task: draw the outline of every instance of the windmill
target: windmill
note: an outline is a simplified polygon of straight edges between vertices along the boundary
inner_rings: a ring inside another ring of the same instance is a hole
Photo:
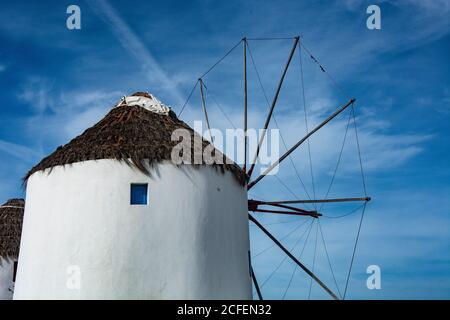
[[[24,179],[26,186],[26,202],[14,299],[252,299],[252,280],[259,299],[263,297],[261,290],[267,279],[260,286],[252,263],[249,238],[249,220],[257,227],[298,267],[333,298],[340,298],[317,275],[314,268],[310,268],[291,250],[256,218],[256,214],[273,214],[308,218],[318,221],[324,216],[320,209],[311,210],[302,206],[330,203],[363,202],[361,218],[346,283],[347,287],[366,204],[370,199],[366,194],[361,158],[358,152],[365,197],[339,198],[328,198],[330,187],[324,198],[309,197],[270,201],[248,197],[248,193],[288,158],[293,165],[292,154],[304,143],[309,146],[309,139],[346,110],[350,110],[345,135],[353,118],[357,137],[353,98],[323,120],[256,177],[256,162],[262,155],[261,151],[271,120],[275,121],[275,110],[288,69],[295,52],[302,48],[299,36],[294,38],[292,47],[275,91],[253,158],[249,157],[247,133],[248,110],[247,51],[257,74],[248,39],[242,39],[223,57],[198,79],[177,116],[171,109],[149,92],[138,92],[124,97],[97,123],[64,145],[60,146],[29,170]],[[244,113],[244,162],[241,167],[224,155],[214,144],[205,94],[210,92],[204,77],[243,43]],[[201,104],[211,141],[206,140],[179,118],[198,85]],[[212,150],[221,162],[196,161],[197,151]],[[180,155],[177,148],[184,142],[186,136],[187,147],[182,149],[183,158],[181,162],[174,161],[174,153]],[[179,144],[173,136],[182,132],[183,141]],[[311,55],[312,60],[325,72],[323,66]],[[318,231],[322,229],[316,223],[316,243]],[[307,239],[313,227],[310,223]]]
[[[7,300],[11,299],[14,286],[15,278],[17,267],[17,261],[19,253],[24,207],[24,199],[10,199],[0,206],[0,300]]]
[[[249,191],[257,185],[276,168],[289,159],[295,168],[291,155],[304,144],[308,144],[309,160],[311,165],[310,138],[347,110],[349,115],[344,138],[335,170],[333,174],[331,183],[324,198],[310,198],[308,192],[308,199],[278,200],[268,200],[248,199],[248,219],[280,249],[296,266],[289,282],[290,285],[297,267],[303,270],[311,280],[318,284],[322,289],[334,299],[345,299],[354,259],[367,204],[371,199],[367,194],[355,113],[355,98],[351,98],[345,102],[313,128],[309,130],[307,121],[302,62],[302,50],[306,52],[314,63],[332,82],[338,88],[343,91],[323,66],[305,46],[299,35],[294,37],[274,38],[243,38],[198,78],[181,109],[178,116],[182,114],[198,86],[201,101],[201,105],[211,142],[215,143],[211,134],[210,119],[208,115],[205,91],[210,91],[205,83],[205,77],[232,53],[238,47],[243,47],[243,119],[244,141],[244,161],[241,168],[247,174],[247,190]],[[339,203],[349,203],[351,202],[359,202],[363,204],[356,209],[361,209],[361,214],[343,294],[340,293],[333,271],[323,237],[322,228],[318,225],[322,238],[330,267],[336,286],[339,292],[339,296],[334,292],[290,250],[261,223],[255,218],[255,214],[264,213],[306,217],[311,217],[318,220],[322,217],[322,213],[317,210],[308,210],[301,206],[313,203],[316,209],[318,204]],[[283,138],[286,151],[282,155],[259,175],[255,175],[255,167],[260,155],[260,151],[270,124],[274,116],[274,112],[288,71],[296,51],[299,55],[303,96],[303,103],[305,110],[305,118],[306,134],[288,149]],[[293,42],[292,46],[275,90],[272,100],[268,101],[250,46],[251,41],[270,41],[272,40],[289,40]],[[364,196],[357,196],[332,198],[328,197],[340,163],[345,141],[352,120],[353,123],[357,147],[358,159]],[[266,99],[268,106],[268,110],[256,150],[252,158],[250,158],[247,138],[249,105],[248,96],[248,81],[247,58],[249,54],[259,85]],[[264,299],[254,270],[252,265],[251,272],[254,287],[259,299]],[[219,103],[213,98],[216,104],[226,116]]]

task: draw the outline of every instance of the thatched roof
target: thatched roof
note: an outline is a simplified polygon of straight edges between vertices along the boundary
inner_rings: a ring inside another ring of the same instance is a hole
[[[131,106],[122,104],[112,109],[105,117],[92,127],[88,129],[65,145],[59,147],[30,170],[24,178],[25,182],[35,172],[61,165],[66,165],[89,160],[114,159],[134,165],[143,172],[148,174],[147,166],[166,160],[171,160],[172,148],[180,142],[171,141],[172,132],[177,129],[184,128],[190,132],[192,141],[196,132],[185,123],[177,118],[175,114],[171,111],[166,115],[156,113],[139,106]],[[226,159],[219,151],[215,150],[224,159],[222,164],[213,164],[214,167],[222,171],[230,171],[243,186],[246,181],[246,175],[235,163],[227,164]],[[146,93],[138,92],[132,96],[153,97]],[[194,163],[194,145],[191,149],[191,163]],[[207,140],[202,139],[203,149],[210,144]]]
[[[23,218],[24,208],[25,203],[23,199],[10,199],[0,207],[0,257],[6,260],[11,259],[18,259]]]

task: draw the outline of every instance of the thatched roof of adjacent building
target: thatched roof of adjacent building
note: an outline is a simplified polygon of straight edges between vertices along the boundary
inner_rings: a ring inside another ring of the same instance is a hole
[[[30,170],[24,178],[25,182],[35,172],[62,165],[66,165],[89,160],[114,159],[134,165],[142,172],[149,174],[147,167],[165,160],[171,160],[172,148],[180,142],[170,140],[173,131],[181,128],[189,130],[192,142],[197,133],[185,123],[178,118],[171,110],[168,115],[155,113],[140,106],[130,106],[123,103],[112,109],[105,117],[92,127],[88,129],[65,145],[59,147]],[[227,160],[221,152],[215,149],[223,159],[223,164],[213,164],[213,166],[223,172],[230,171],[243,186],[246,182],[246,176],[239,166]],[[137,92],[133,96],[153,97],[146,93]],[[210,143],[201,138],[203,151]],[[191,148],[191,163],[194,163],[194,146]]]
[[[12,259],[13,260],[17,259],[19,254],[20,241],[21,235],[25,201],[22,199],[10,199],[0,207],[0,260],[2,258],[6,260]]]

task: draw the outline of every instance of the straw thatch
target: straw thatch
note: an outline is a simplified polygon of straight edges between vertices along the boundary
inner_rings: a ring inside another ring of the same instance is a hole
[[[139,106],[130,106],[124,105],[112,109],[103,119],[67,144],[59,147],[51,154],[45,158],[28,172],[24,179],[25,182],[35,172],[61,165],[66,165],[89,160],[110,159],[115,159],[135,166],[144,173],[149,174],[148,167],[165,160],[171,160],[172,148],[180,142],[171,141],[172,132],[177,129],[186,129],[190,132],[192,142],[197,133],[185,123],[177,118],[172,111],[167,115],[161,115],[147,110]],[[227,164],[226,159],[219,151],[215,150],[223,160],[223,164],[213,164],[214,167],[222,171],[230,171],[243,186],[246,182],[246,175],[235,163]],[[201,138],[203,151],[210,143]],[[194,163],[194,145],[191,149],[191,163]],[[138,92],[133,95],[149,96],[145,93]]]
[[[10,199],[0,207],[0,262],[2,258],[6,260],[17,260],[19,253],[20,242],[22,227],[24,208],[25,203],[23,199]]]

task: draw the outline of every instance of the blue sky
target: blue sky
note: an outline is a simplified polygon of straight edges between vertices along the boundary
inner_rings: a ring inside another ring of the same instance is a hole
[[[62,1],[28,2],[18,0],[2,4],[0,12],[0,98],[0,200],[24,195],[20,180],[32,165],[100,119],[122,96],[140,90],[149,91],[178,111],[197,78],[242,37],[302,36],[302,41],[340,85],[345,93],[335,87],[306,54],[302,52],[307,112],[310,128],[351,97],[357,97],[356,112],[368,193],[374,199],[368,205],[346,298],[363,299],[450,298],[450,170],[449,129],[450,111],[450,39],[447,1],[359,1],[167,1],[163,2],[113,1]],[[235,126],[242,126],[242,50],[236,50],[204,79],[213,94]],[[348,113],[344,113],[310,140],[316,196],[324,196],[331,179],[345,130]],[[278,125],[288,147],[296,142],[306,132],[299,83],[299,56],[295,55],[288,72],[275,114]],[[359,220],[360,210],[341,219],[321,218],[321,223],[338,286],[343,289]],[[259,282],[264,282],[274,269],[281,265],[261,290],[266,298],[282,299],[295,266],[288,260],[275,247],[252,259]],[[271,98],[292,43],[288,40],[249,42],[267,94]],[[354,131],[350,129],[330,197],[363,195],[361,184]],[[277,177],[267,177],[251,191],[250,197],[270,200],[305,198],[306,194],[288,160],[280,169]],[[297,227],[305,220],[297,217],[259,216],[260,220],[299,256],[305,240],[297,240],[310,223]],[[249,65],[250,126],[261,127],[268,108]],[[309,281],[302,271],[296,270],[285,299],[308,299]],[[307,149],[305,144],[292,157],[309,193],[313,193]],[[317,243],[315,273],[336,291],[319,235]],[[366,289],[366,267],[373,264],[381,266],[382,290]],[[75,3],[81,7],[81,30],[66,29],[66,7]],[[372,3],[381,7],[382,30],[368,30],[366,9]],[[301,259],[309,268],[313,266],[317,222],[313,225]],[[199,98],[196,93],[182,116],[185,121],[202,120]],[[251,225],[252,251],[255,256],[271,244]],[[216,106],[210,105],[211,126],[223,129],[231,126]],[[338,216],[357,208],[353,205],[325,205],[322,212],[328,216]],[[311,298],[328,298],[321,289],[313,284]]]

